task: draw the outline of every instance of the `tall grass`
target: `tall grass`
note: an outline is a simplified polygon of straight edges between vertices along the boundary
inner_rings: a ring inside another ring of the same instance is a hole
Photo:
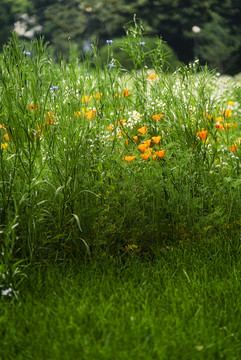
[[[3,274],[15,272],[13,264],[31,264],[70,259],[78,262],[86,254],[91,258],[104,258],[110,256],[123,256],[130,251],[136,255],[153,257],[156,249],[182,241],[198,241],[220,234],[235,239],[240,233],[240,84],[221,78],[206,68],[201,68],[198,62],[179,68],[173,74],[164,72],[165,56],[162,52],[162,42],[157,40],[157,49],[151,52],[142,45],[143,29],[135,22],[127,33],[126,48],[135,65],[132,71],[125,70],[110,51],[107,63],[101,68],[98,56],[98,48],[93,45],[93,52],[81,61],[71,56],[69,63],[62,60],[55,62],[48,54],[47,44],[42,39],[34,41],[28,49],[14,36],[4,48],[0,60],[0,84],[1,92],[0,115],[0,165],[0,226],[1,266]],[[153,58],[153,69],[148,69],[141,64],[146,55]]]

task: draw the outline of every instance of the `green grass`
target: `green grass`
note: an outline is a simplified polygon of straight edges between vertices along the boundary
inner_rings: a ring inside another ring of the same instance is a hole
[[[113,261],[90,264],[83,264],[76,267],[66,265],[62,267],[40,267],[30,272],[16,300],[2,299],[0,313],[1,359],[83,359],[87,360],[104,359],[169,359],[239,359],[241,354],[241,334],[240,325],[241,287],[240,282],[241,274],[240,239],[236,239],[236,243],[231,243],[218,241],[189,244],[160,251],[155,262],[141,261],[132,257],[121,264]]]
[[[240,329],[240,310],[241,160],[241,85],[231,78],[221,77],[196,63],[183,66],[172,74],[165,71],[165,56],[160,38],[153,50],[142,44],[144,30],[135,23],[128,31],[125,46],[134,66],[133,70],[125,70],[117,60],[109,44],[107,64],[101,69],[97,46],[93,46],[93,54],[82,61],[71,56],[70,61],[55,61],[49,56],[47,47],[42,39],[34,41],[29,47],[27,54],[24,45],[14,36],[4,48],[0,60],[0,359],[169,359],[239,359],[241,354]],[[153,68],[148,70],[144,65],[146,56],[151,57]]]

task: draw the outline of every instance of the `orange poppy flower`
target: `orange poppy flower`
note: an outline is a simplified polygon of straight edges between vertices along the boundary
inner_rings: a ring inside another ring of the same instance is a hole
[[[107,128],[110,130],[113,130],[113,126],[111,125],[110,124]]]
[[[3,123],[2,126],[0,123],[0,129],[5,130],[7,129],[5,127]]]
[[[152,137],[152,139],[157,145],[160,141],[161,137],[159,136],[155,137]]]
[[[97,93],[99,94],[94,94],[93,96],[96,100],[100,99],[103,94],[104,93]]]
[[[237,145],[236,144],[231,147],[230,148],[231,151],[234,152],[237,150]]]
[[[155,114],[151,117],[154,119],[159,121],[160,120],[161,120],[164,115],[165,114]]]
[[[146,150],[147,146],[147,145],[143,143],[144,144],[140,144],[138,147],[139,150],[143,152]]]
[[[85,117],[86,117],[90,120],[91,120],[95,117],[96,113],[96,110],[89,110],[85,112]]]
[[[155,74],[150,74],[152,75],[148,76],[148,79],[152,79],[151,80],[155,79],[157,75]]]
[[[134,136],[133,139],[135,141],[139,140],[138,139],[138,136]]]
[[[7,141],[9,141],[9,136],[10,135],[6,134],[4,136]]]
[[[33,110],[37,111],[38,110],[38,106],[37,104],[35,108],[33,105],[30,105],[29,108],[31,111],[35,111]]]
[[[128,139],[125,139],[126,144],[130,143],[129,142]]]
[[[199,132],[198,131],[197,136],[198,136],[202,139],[204,139],[202,140],[206,139],[207,135],[207,130]]]
[[[228,109],[224,112],[224,116],[230,118],[232,115],[232,110]]]
[[[214,121],[218,122],[222,122],[223,118],[220,116],[214,119],[216,120]]]
[[[216,127],[216,129],[221,130],[219,129],[224,129],[224,125],[222,124],[218,124],[214,127]]]
[[[123,126],[126,122],[126,119],[121,119],[123,120],[118,121],[118,126],[121,126],[121,123]]]
[[[145,154],[141,154],[141,157],[145,160],[147,160],[149,158],[150,154],[151,153],[143,153]]]
[[[128,97],[130,94],[129,90],[123,90],[122,93],[123,96]]]
[[[149,129],[145,126],[144,126],[140,128],[139,127],[138,132],[139,132],[144,135],[147,131]]]
[[[160,158],[163,158],[165,153],[165,150],[160,150],[154,153]]]
[[[48,125],[52,125],[53,123],[53,119],[51,118],[47,119],[49,120],[45,120],[45,124]]]
[[[146,147],[150,147],[151,143],[151,139],[147,139],[149,140],[145,140],[143,143],[146,145],[148,146]]]
[[[133,160],[133,158],[134,160],[136,156],[127,156],[123,159],[128,162],[129,162]]]

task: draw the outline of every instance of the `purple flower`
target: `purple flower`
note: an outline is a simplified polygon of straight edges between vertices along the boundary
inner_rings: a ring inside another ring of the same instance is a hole
[[[53,90],[53,91],[58,89],[58,86],[53,86],[49,88],[51,89],[49,90]]]
[[[141,46],[145,45],[145,42],[139,42],[141,43],[137,43],[137,45],[141,45]]]
[[[106,40],[107,45],[108,44],[112,44],[113,42],[113,40]]]
[[[115,67],[115,66],[112,62],[111,64],[110,62],[109,67]]]
[[[23,54],[27,56],[30,56],[32,54],[29,52],[23,51]]]

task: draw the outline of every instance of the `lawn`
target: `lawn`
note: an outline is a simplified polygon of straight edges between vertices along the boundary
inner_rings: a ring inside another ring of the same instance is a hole
[[[132,259],[121,264],[106,261],[98,264],[84,264],[74,267],[70,265],[41,267],[30,272],[16,298],[12,300],[4,298],[1,304],[0,315],[0,333],[1,337],[0,358],[5,359],[134,359],[239,359],[241,354],[240,309],[241,303],[240,290],[241,265],[240,254],[240,238],[235,243],[219,242],[198,244],[163,250],[158,255],[158,260],[151,262]]]

